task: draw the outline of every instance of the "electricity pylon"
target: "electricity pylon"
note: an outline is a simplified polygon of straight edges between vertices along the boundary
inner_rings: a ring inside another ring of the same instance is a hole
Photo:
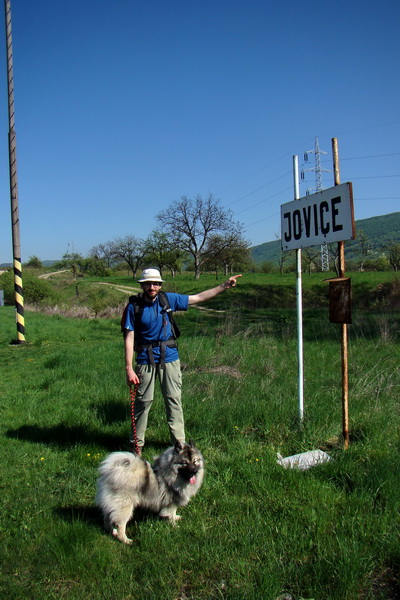
[[[315,171],[316,183],[315,191],[317,192],[323,190],[322,181],[322,172],[330,172],[329,170],[321,167],[321,154],[327,154],[327,152],[320,150],[318,137],[315,138],[315,149],[304,152],[304,162],[308,162],[308,154],[315,154],[315,168],[303,169],[301,175],[304,180],[304,171]],[[321,269],[324,273],[329,270],[329,256],[328,247],[326,243],[321,244]],[[307,195],[313,190],[307,189],[306,193]]]

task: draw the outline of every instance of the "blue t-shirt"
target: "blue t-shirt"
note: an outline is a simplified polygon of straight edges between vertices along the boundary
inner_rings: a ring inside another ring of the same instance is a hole
[[[145,302],[141,318],[141,338],[143,345],[158,340],[168,340],[172,335],[170,320],[166,313],[162,313],[163,309],[159,302],[158,297],[152,302]],[[166,293],[172,311],[186,311],[188,308],[189,296],[173,293]],[[135,330],[134,315],[134,308],[132,304],[129,304],[125,319],[124,328],[127,330]],[[172,362],[178,359],[179,357],[177,348],[173,348],[166,346],[165,362]],[[148,351],[145,349],[137,354],[136,360],[137,364],[149,364]],[[160,347],[157,346],[152,349],[155,363],[160,362]]]

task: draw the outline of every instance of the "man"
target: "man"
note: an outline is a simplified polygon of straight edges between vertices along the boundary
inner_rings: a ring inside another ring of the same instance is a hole
[[[172,442],[185,442],[184,420],[181,399],[181,371],[178,350],[172,333],[171,322],[160,301],[159,294],[164,281],[157,269],[149,268],[143,271],[139,280],[143,291],[140,313],[136,308],[136,327],[135,323],[135,307],[130,302],[124,314],[122,326],[124,333],[126,376],[128,385],[138,385],[134,408],[136,428],[137,444],[140,455],[144,444],[149,412],[153,401],[155,381],[158,377],[164,399],[168,426]],[[186,311],[189,306],[208,301],[225,290],[235,286],[237,278],[242,275],[235,275],[216,287],[193,295],[184,295],[173,293],[167,293],[168,302],[172,311]],[[136,369],[133,368],[133,361],[136,346]]]

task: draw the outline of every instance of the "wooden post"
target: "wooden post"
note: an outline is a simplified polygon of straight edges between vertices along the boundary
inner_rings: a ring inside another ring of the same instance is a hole
[[[344,450],[348,449],[349,445],[349,417],[348,394],[348,332],[347,323],[341,323],[341,350],[342,372],[342,431],[344,443]],[[340,185],[340,173],[338,149],[338,145],[337,138],[333,138],[332,141],[334,180],[335,185]],[[344,243],[342,240],[338,245],[339,277],[344,278],[345,276],[345,264]]]
[[[12,36],[11,15],[11,4],[10,0],[5,0],[6,47],[7,51],[8,96],[9,132],[9,163],[10,185],[11,214],[13,249],[14,283],[15,299],[17,334],[17,343],[25,343],[25,337],[24,306],[22,280],[22,269],[20,239],[19,214],[17,175],[16,144],[15,120],[14,115],[14,91],[13,68]]]

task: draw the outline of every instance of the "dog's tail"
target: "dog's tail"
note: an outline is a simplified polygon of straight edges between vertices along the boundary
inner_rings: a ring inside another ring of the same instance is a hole
[[[110,468],[125,467],[131,466],[132,462],[140,457],[129,452],[113,452],[108,455],[105,458],[102,462],[99,469],[101,472]]]
[[[99,470],[100,479],[106,479],[114,486],[119,487],[126,479],[127,471],[131,471],[134,466],[144,462],[140,457],[129,452],[113,452],[104,459],[100,465]]]

